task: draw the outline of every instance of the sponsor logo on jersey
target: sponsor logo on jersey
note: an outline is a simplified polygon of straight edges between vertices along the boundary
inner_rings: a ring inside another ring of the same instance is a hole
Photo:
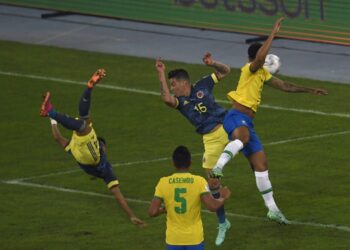
[[[201,90],[196,93],[197,98],[202,99],[204,96],[204,92]]]

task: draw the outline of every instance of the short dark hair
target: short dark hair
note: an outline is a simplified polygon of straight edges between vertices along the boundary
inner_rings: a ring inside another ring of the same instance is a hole
[[[262,46],[262,44],[260,43],[254,43],[250,45],[248,49],[248,53],[249,59],[254,60],[256,57],[256,55],[258,51]]]
[[[174,164],[176,168],[189,168],[191,164],[191,154],[186,146],[178,146],[174,151],[172,157]]]
[[[175,79],[188,80],[189,82],[190,78],[189,75],[187,71],[183,69],[177,69],[170,71],[168,74],[168,79],[175,78]]]

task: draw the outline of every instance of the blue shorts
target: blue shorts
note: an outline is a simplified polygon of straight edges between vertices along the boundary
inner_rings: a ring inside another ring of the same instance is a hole
[[[201,243],[197,245],[171,245],[167,244],[167,250],[204,250],[204,242]]]
[[[96,166],[85,165],[78,163],[80,166],[87,174],[103,179],[106,184],[107,184],[108,188],[112,188],[111,187],[119,184],[118,180],[116,176],[113,171],[111,164],[109,163],[105,154],[101,154],[101,158],[99,164]]]
[[[233,109],[231,109],[226,115],[224,119],[223,126],[230,140],[232,140],[232,134],[235,129],[239,127],[244,126],[248,128],[250,133],[250,139],[248,142],[241,151],[246,157],[251,155],[252,154],[260,151],[264,149],[261,142],[254,130],[254,127],[252,118],[241,112]]]

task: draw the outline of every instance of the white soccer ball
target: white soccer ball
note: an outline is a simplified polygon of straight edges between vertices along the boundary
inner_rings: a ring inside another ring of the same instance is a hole
[[[268,54],[265,59],[264,67],[272,74],[274,74],[278,72],[281,66],[280,58],[276,55],[272,54]]]

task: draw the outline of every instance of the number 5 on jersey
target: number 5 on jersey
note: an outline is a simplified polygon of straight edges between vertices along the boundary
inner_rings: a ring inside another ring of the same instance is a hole
[[[181,196],[184,196],[182,195],[186,194],[187,190],[186,188],[175,188],[175,191],[174,196],[175,202],[179,203],[179,206],[175,206],[175,212],[179,214],[183,214],[186,213],[187,209],[187,202],[185,198]]]

